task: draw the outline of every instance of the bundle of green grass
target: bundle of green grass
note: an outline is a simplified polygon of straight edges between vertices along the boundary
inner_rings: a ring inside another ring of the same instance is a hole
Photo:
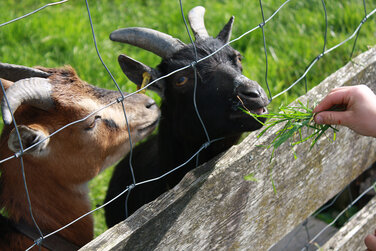
[[[331,141],[335,141],[337,129],[330,125],[322,125],[314,123],[314,116],[313,109],[309,108],[308,103],[305,106],[302,102],[298,101],[298,105],[290,106],[280,106],[279,108],[280,112],[276,113],[272,112],[272,113],[257,115],[253,114],[244,107],[240,109],[252,116],[262,124],[265,128],[259,133],[258,137],[262,136],[269,130],[277,125],[284,123],[283,127],[275,133],[274,137],[271,143],[263,147],[273,148],[272,154],[270,160],[271,161],[274,155],[275,150],[284,143],[287,142],[293,147],[298,144],[311,140],[310,149],[314,146],[321,137],[327,135],[327,131],[331,129],[333,133],[333,137],[329,138]],[[259,118],[267,118],[267,121],[263,123]],[[302,130],[307,129],[303,137]],[[294,156],[296,159],[296,155],[294,151]],[[342,109],[340,108],[332,108],[335,109]]]

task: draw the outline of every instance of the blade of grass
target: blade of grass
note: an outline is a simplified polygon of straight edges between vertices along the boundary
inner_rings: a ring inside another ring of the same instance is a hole
[[[313,109],[309,108],[308,101],[306,105],[298,100],[296,105],[292,106],[285,106],[281,105],[279,108],[280,112],[278,113],[260,114],[262,115],[252,114],[244,105],[238,109],[240,109],[248,114],[265,127],[257,136],[259,138],[272,128],[280,124],[285,123],[283,127],[274,133],[274,137],[270,143],[264,147],[273,149],[272,155],[270,161],[272,160],[276,149],[286,142],[290,142],[291,147],[292,147],[312,139],[310,151],[320,138],[331,128],[333,132],[333,141],[335,141],[337,129],[329,125],[316,125],[313,119],[314,117]],[[304,137],[302,131],[303,128],[307,128],[308,136]],[[266,118],[267,122],[262,122],[259,118]],[[297,155],[294,151],[294,159]],[[314,131],[309,132],[310,130]]]

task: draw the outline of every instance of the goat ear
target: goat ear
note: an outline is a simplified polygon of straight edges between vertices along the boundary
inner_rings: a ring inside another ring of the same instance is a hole
[[[10,81],[9,81],[5,79],[0,78],[1,83],[6,91],[10,86],[14,84],[14,82]],[[2,100],[4,94],[2,90],[1,89],[0,87],[0,100]]]
[[[228,22],[221,31],[218,35],[217,38],[225,43],[228,43],[230,40],[232,32],[232,29],[234,21],[234,16],[232,16]]]
[[[22,146],[24,150],[29,147],[40,141],[45,140],[24,153],[30,154],[36,156],[43,154],[46,150],[47,146],[49,142],[49,137],[47,140],[47,134],[43,130],[39,129],[34,129],[25,125],[21,125],[17,127],[22,142]],[[19,152],[21,149],[20,142],[17,133],[15,129],[13,129],[10,134],[8,141],[8,148],[14,152]]]
[[[151,77],[150,82],[158,78],[160,75],[159,71],[148,66],[127,56],[122,54],[123,55],[119,55],[118,59],[120,66],[122,70],[128,78],[138,86],[140,87],[143,81],[143,75],[144,71],[149,73]],[[147,89],[149,89],[156,92],[160,97],[163,97],[164,89],[165,83],[164,85],[164,80],[160,80],[153,84]]]

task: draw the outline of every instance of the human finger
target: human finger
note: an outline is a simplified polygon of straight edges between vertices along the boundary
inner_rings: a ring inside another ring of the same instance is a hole
[[[368,250],[375,251],[376,251],[376,236],[371,234],[367,235],[364,241],[365,244],[368,249]]]
[[[347,88],[336,88],[331,91],[314,109],[313,112],[315,113],[319,113],[323,111],[329,110],[331,108],[335,105],[343,105],[348,103],[349,99],[348,95],[349,93],[349,89]]]
[[[324,111],[315,115],[314,119],[316,124],[320,124],[339,125],[347,125],[349,122],[349,118],[352,118],[349,116],[349,112],[343,111],[344,112],[330,111]]]

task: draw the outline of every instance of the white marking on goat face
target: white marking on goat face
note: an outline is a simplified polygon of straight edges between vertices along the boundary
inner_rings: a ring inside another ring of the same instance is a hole
[[[84,142],[92,147],[100,148],[106,153],[105,158],[98,163],[100,166],[101,170],[114,164],[130,151],[128,130],[123,110],[120,104],[114,104],[94,114],[85,121],[82,122],[85,123],[84,128],[88,127],[94,121],[96,116],[100,116],[94,127],[85,134]],[[83,99],[78,102],[79,106],[86,110],[88,114],[101,108],[105,105],[90,99]],[[132,126],[133,122],[133,118],[127,118],[130,126],[131,132],[137,129],[137,127]]]
[[[92,115],[93,117],[97,116],[101,116],[102,121],[107,120],[113,122],[115,126],[120,128],[121,130],[126,129],[124,112],[122,110],[119,106],[118,104],[113,104],[115,105],[110,106],[105,109],[98,112]],[[102,104],[91,99],[83,99],[79,101],[78,100],[78,105],[87,111],[88,114],[96,111],[103,107],[106,104]],[[90,121],[90,119],[87,120]]]
[[[129,134],[124,112],[121,104],[117,103],[97,112],[81,123],[81,127],[85,132],[80,139],[83,146],[89,146],[94,152],[94,148],[103,153],[104,159],[98,160],[97,164],[102,169],[114,164],[130,151]],[[145,96],[138,96],[124,100],[124,105],[126,112],[131,137],[134,144],[151,133],[154,129],[160,113],[156,106],[150,106],[151,100]],[[89,114],[101,108],[105,105],[96,100],[88,99],[82,99],[76,103],[82,110],[84,114]]]

